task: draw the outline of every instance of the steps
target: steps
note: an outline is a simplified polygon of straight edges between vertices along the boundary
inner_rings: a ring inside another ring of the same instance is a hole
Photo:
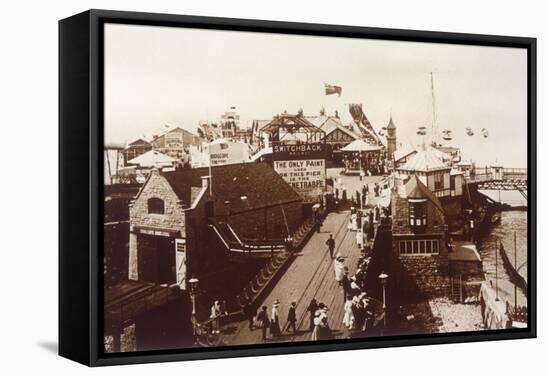
[[[454,302],[457,302],[462,303],[464,299],[463,296],[463,289],[462,280],[461,276],[452,276],[451,279],[451,297]]]

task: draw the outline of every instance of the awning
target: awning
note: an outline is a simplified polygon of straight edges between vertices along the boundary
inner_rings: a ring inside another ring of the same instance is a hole
[[[355,140],[340,150],[343,152],[360,152],[379,151],[383,148],[382,147],[377,145],[373,145],[368,143],[363,140]]]

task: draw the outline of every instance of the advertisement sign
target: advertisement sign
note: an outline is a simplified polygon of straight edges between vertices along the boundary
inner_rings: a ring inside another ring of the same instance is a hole
[[[326,172],[324,159],[307,159],[305,160],[284,160],[274,161],[274,170],[298,193],[299,193],[306,202],[318,202],[325,189]]]
[[[312,144],[306,144],[284,145],[279,145],[273,146],[273,154],[274,160],[281,160],[304,159],[324,159],[325,155],[324,144],[318,143]]]

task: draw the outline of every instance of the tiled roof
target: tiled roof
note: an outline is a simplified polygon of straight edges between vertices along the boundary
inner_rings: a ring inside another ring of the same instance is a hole
[[[260,208],[298,201],[302,198],[277,174],[271,166],[265,163],[239,163],[212,167],[212,191],[217,205],[225,205],[226,202],[230,202],[232,211],[241,211]],[[173,172],[165,172],[164,175],[180,199],[190,207],[190,195],[191,187],[200,187],[202,183],[202,176],[209,176],[209,169],[205,167],[193,169],[180,169]]]
[[[425,172],[450,169],[450,167],[446,166],[440,158],[436,154],[431,148],[424,150],[420,150],[403,165],[404,166],[399,167],[399,170],[410,171],[414,171]]]
[[[413,153],[416,153],[416,147],[411,144],[408,143],[398,149],[394,152],[394,161],[398,161],[407,156]]]

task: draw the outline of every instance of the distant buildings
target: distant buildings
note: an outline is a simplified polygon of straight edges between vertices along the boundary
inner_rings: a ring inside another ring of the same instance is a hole
[[[199,143],[199,138],[190,132],[179,127],[177,127],[159,136],[155,136],[151,142],[152,148],[157,151],[177,159],[183,160],[186,153],[190,145],[195,145]]]
[[[124,160],[124,164],[126,164],[131,160],[153,149],[151,143],[142,138],[136,140],[129,143],[123,151]]]

